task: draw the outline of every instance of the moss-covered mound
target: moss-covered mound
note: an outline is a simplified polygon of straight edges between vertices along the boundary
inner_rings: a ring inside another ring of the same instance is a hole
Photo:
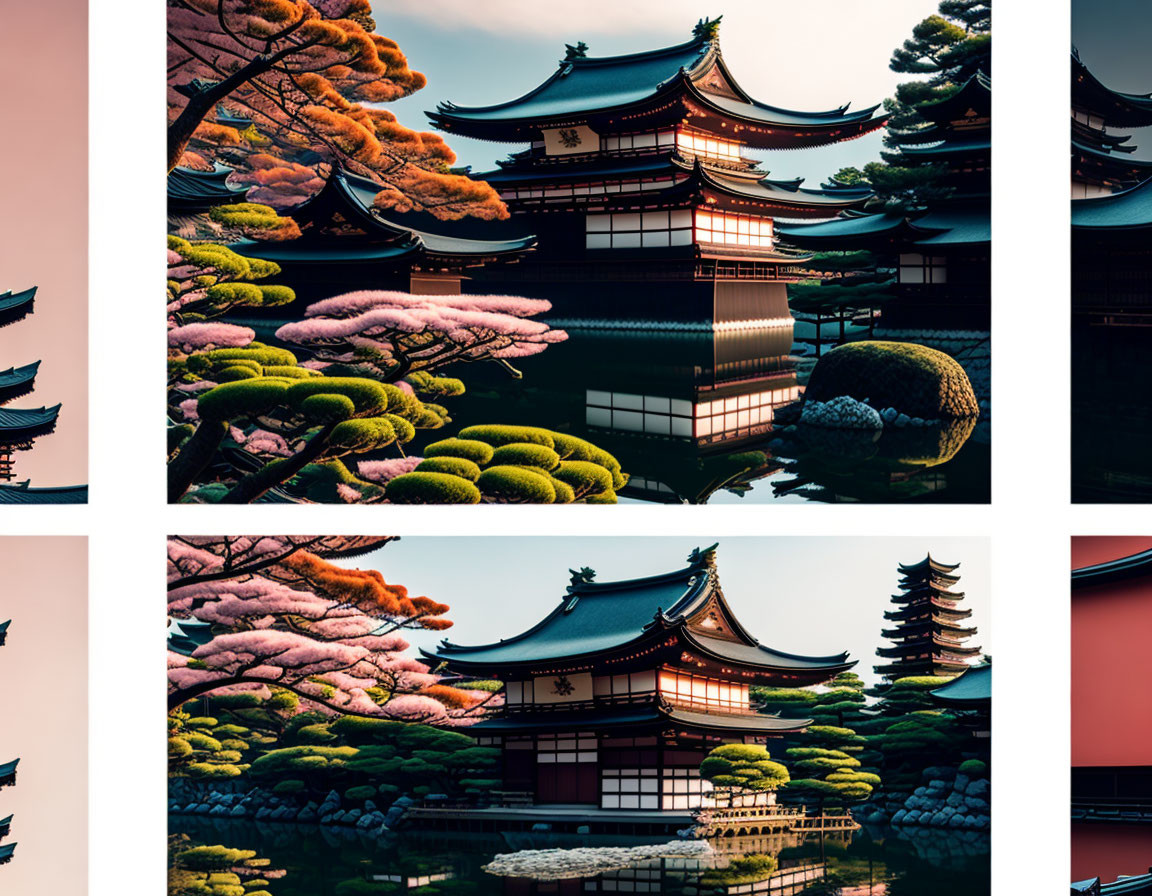
[[[805,400],[825,401],[844,395],[869,402],[876,409],[891,407],[910,416],[936,420],[976,417],[979,412],[977,401],[967,375],[958,362],[942,352],[918,344],[875,341],[864,341],[839,346],[820,359],[813,370],[805,394]]]

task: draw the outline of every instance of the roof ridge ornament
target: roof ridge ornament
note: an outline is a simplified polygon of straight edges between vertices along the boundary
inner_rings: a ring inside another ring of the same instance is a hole
[[[702,41],[714,42],[718,40],[719,28],[723,15],[710,19],[703,17],[697,22],[693,28],[692,33],[695,38]]]
[[[591,584],[595,580],[596,571],[590,567],[584,566],[578,570],[568,569],[571,575],[570,584],[567,589],[567,593],[571,593],[577,588],[582,585]]]
[[[587,57],[588,45],[582,41],[578,41],[576,45],[569,44],[565,44],[566,50],[564,61],[569,62],[578,59],[582,59]]]
[[[715,567],[715,554],[719,543],[715,543],[708,547],[703,549],[697,547],[689,554],[687,559],[690,565],[694,567],[698,566]]]

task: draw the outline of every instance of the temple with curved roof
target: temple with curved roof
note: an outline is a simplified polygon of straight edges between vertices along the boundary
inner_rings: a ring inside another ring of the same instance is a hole
[[[884,618],[894,623],[893,627],[882,631],[883,637],[893,641],[893,645],[878,648],[877,654],[890,662],[874,667],[874,671],[890,682],[904,677],[958,675],[967,671],[973,658],[980,654],[980,648],[967,646],[965,642],[978,632],[975,628],[963,624],[973,611],[959,607],[965,593],[951,590],[960,577],[954,573],[959,564],[946,564],[936,560],[930,554],[915,564],[899,564],[898,594],[891,596],[896,610],[885,611]]]
[[[539,238],[537,251],[520,266],[481,274],[518,281],[500,288],[547,298],[564,314],[668,320],[709,319],[722,323],[787,315],[785,284],[804,275],[805,256],[778,246],[775,219],[827,219],[865,203],[870,191],[836,184],[804,187],[801,180],[772,177],[747,152],[819,147],[863,136],[880,128],[887,119],[875,104],[853,112],[846,106],[815,112],[789,110],[755,100],[734,78],[721,55],[718,20],[698,22],[689,41],[669,47],[617,56],[592,57],[583,43],[570,47],[552,75],[522,97],[489,106],[465,106],[443,101],[427,116],[439,130],[476,139],[529,146],[475,177],[493,185],[514,217]],[[639,282],[659,283],[659,290],[636,289]]]
[[[893,165],[933,173],[932,196],[919,208],[905,212],[843,212],[834,220],[817,223],[794,222],[780,229],[781,239],[806,251],[872,251],[897,273],[892,297],[882,303],[884,328],[988,330],[990,326],[991,166],[991,78],[978,71],[947,97],[915,107],[924,124],[892,133],[897,149],[884,157]]]
[[[1117,133],[1115,129],[1127,130],[1152,126],[1152,95],[1131,94],[1113,90],[1102,83],[1081,60],[1077,51],[1073,48],[1071,60],[1071,125],[1072,195],[1075,200],[1105,195],[1124,190],[1152,177],[1152,161],[1132,158],[1138,147],[1131,142],[1132,134]]]
[[[699,764],[712,747],[728,742],[759,743],[803,730],[810,720],[781,718],[758,712],[749,697],[751,685],[798,687],[821,684],[856,665],[844,652],[826,656],[802,656],[762,645],[737,620],[720,589],[714,546],[692,552],[685,567],[671,572],[625,581],[598,582],[592,569],[573,570],[571,583],[552,611],[528,631],[490,644],[465,646],[446,641],[433,650],[421,651],[428,662],[463,677],[502,680],[505,703],[503,712],[470,728],[482,743],[503,749],[505,784],[509,789],[529,794],[533,804],[585,804],[601,809],[680,812],[700,806],[709,785],[699,776]]]

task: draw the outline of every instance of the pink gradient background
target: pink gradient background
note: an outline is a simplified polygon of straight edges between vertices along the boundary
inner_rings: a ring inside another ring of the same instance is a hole
[[[87,539],[82,537],[1,537],[0,542],[0,621],[12,619],[6,644],[0,650],[0,762],[20,757],[16,785],[0,790],[0,817],[13,813],[12,832],[5,842],[18,844],[12,861],[0,868],[0,893],[10,896],[30,894],[80,896],[87,891],[87,713],[88,691],[87,644]]]
[[[0,291],[39,286],[34,314],[19,323],[0,330],[0,370],[42,359],[34,393],[12,402],[12,407],[37,407],[63,403],[55,433],[38,440],[33,450],[14,455],[15,476],[41,486],[81,484],[88,481],[87,316],[88,177],[87,126],[87,3],[82,0],[42,0],[36,3],[5,3],[0,36],[0,82],[8,86],[0,101]],[[115,127],[131,127],[131,121],[120,121]]]

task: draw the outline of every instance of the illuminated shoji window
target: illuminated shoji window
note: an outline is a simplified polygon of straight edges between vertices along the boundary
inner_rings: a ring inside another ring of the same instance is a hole
[[[595,763],[597,759],[597,739],[595,733],[584,732],[577,734],[538,735],[536,746],[538,763],[545,764],[580,763]]]
[[[672,671],[661,671],[659,677],[659,687],[661,694],[672,702],[735,710],[747,710],[749,706],[749,685],[736,684]]]
[[[676,146],[686,154],[696,156],[704,156],[729,161],[737,162],[742,160],[741,152],[742,144],[713,137],[705,134],[688,131],[682,131],[676,135]]]
[[[902,253],[899,259],[899,282],[910,284],[942,284],[947,282],[946,258],[941,256],[933,256],[914,253]]]
[[[773,244],[773,223],[771,218],[719,211],[695,209],[696,242],[764,248],[771,248]]]
[[[700,777],[699,769],[687,768],[685,769],[668,769],[664,771],[661,785],[664,809],[694,809],[700,807],[713,788],[711,782]]]
[[[624,213],[595,213],[586,216],[586,245],[588,249],[607,249],[663,247],[691,245],[693,240],[691,211],[687,210]]]
[[[646,768],[626,768],[624,769],[602,769],[601,788],[601,807],[607,809],[660,809],[660,799],[658,770]]]

